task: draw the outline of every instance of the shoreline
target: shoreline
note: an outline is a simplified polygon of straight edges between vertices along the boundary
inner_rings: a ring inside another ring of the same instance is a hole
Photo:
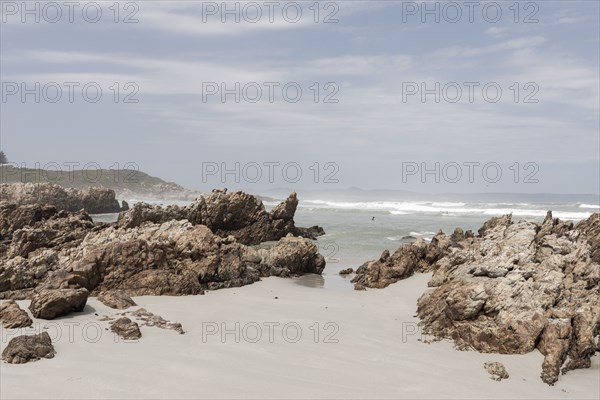
[[[108,322],[98,322],[100,316],[121,313],[103,305],[95,298],[89,298],[85,311],[51,321],[35,320],[43,325],[59,324],[64,327],[77,322],[73,343],[69,343],[67,332],[54,344],[58,355],[54,359],[21,365],[1,364],[2,379],[1,398],[268,398],[472,398],[597,398],[600,394],[598,386],[599,356],[592,357],[592,368],[573,371],[561,377],[555,386],[548,386],[539,379],[539,366],[544,356],[536,350],[524,355],[504,355],[455,350],[449,340],[425,344],[413,330],[419,320],[414,316],[416,300],[426,288],[430,274],[418,274],[384,289],[345,293],[304,287],[288,279],[273,277],[242,287],[218,290],[203,296],[147,296],[133,297],[138,305],[167,319],[181,322],[186,333],[181,335],[169,330],[141,326],[142,338],[136,343],[115,342],[111,332],[105,331],[98,343],[86,342],[81,332],[86,323],[108,327]],[[224,344],[218,334],[205,335],[210,323],[223,323],[234,332],[235,322],[239,322],[242,330],[251,323],[297,323],[302,329],[302,338],[295,343],[288,342],[277,327],[272,344],[267,339],[267,330],[263,327],[263,338],[254,344],[245,340],[242,332],[240,343],[235,342],[233,333],[226,335]],[[482,364],[489,361],[500,361],[508,368],[510,378],[501,382],[490,380]],[[325,325],[328,321],[337,324],[339,330],[333,337],[339,343],[325,343]],[[314,342],[314,323],[319,323],[319,342]],[[30,385],[32,375],[36,377],[36,385]],[[28,301],[18,301],[25,310]],[[88,326],[90,337],[94,330]]]

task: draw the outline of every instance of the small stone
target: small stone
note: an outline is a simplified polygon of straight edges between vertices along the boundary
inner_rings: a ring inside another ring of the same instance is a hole
[[[128,317],[123,317],[118,319],[111,324],[111,331],[117,334],[124,339],[127,340],[139,339],[142,335],[138,323],[131,321]]]
[[[509,375],[505,368],[503,364],[498,362],[484,362],[484,367],[490,375],[490,379],[500,381],[503,379],[508,379]]]

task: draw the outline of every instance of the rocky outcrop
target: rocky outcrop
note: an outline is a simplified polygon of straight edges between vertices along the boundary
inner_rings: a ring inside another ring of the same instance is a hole
[[[95,214],[120,212],[121,208],[115,197],[115,193],[113,190],[99,187],[92,187],[86,190],[67,188],[54,184],[48,183],[14,183],[10,184],[0,184],[0,199],[12,203],[23,205],[29,204],[52,205],[58,210],[73,211],[78,211],[82,209],[89,213]]]
[[[21,328],[28,327],[32,325],[32,321],[26,311],[20,308],[18,304],[13,300],[4,300],[0,305],[0,321],[4,328]]]
[[[137,323],[126,317],[122,317],[111,323],[111,331],[118,335],[122,338],[126,340],[133,340],[141,338],[142,334]]]
[[[348,268],[341,270],[339,273],[339,275],[348,275],[353,273],[354,272],[353,268]]]
[[[35,318],[49,319],[53,319],[57,317],[66,315],[72,312],[78,312],[84,309],[89,293],[87,289],[57,289],[51,290],[45,289],[38,292],[33,296],[29,308]]]
[[[596,339],[600,333],[600,265],[594,258],[599,245],[600,214],[595,214],[576,225],[554,219],[549,212],[542,224],[525,221],[513,223],[510,216],[494,218],[483,226],[478,237],[461,241],[459,246],[451,248],[433,267],[433,276],[429,284],[432,288],[418,300],[418,312],[425,333],[441,338],[452,338],[459,349],[472,348],[482,352],[517,354],[527,353],[537,348],[545,355],[541,377],[544,382],[552,384],[558,379],[559,371],[565,372],[571,369],[589,367],[591,357],[596,351]]]
[[[296,228],[293,218],[298,204],[296,193],[292,193],[287,199],[268,212],[259,198],[242,192],[229,193],[225,190],[214,190],[208,197],[201,196],[193,203],[186,207],[170,206],[163,208],[159,206],[146,204],[137,204],[128,211],[120,213],[117,225],[122,228],[132,228],[140,226],[146,222],[163,223],[173,220],[181,220],[186,219],[194,225],[205,225],[215,234],[222,237],[233,236],[240,243],[247,245],[253,245],[268,241],[278,240],[290,233],[294,235],[314,239],[318,236],[324,234],[323,229],[317,226],[309,228]]]
[[[439,232],[428,245],[419,240],[401,247],[391,256],[387,250],[379,259],[367,263],[360,267],[354,280],[357,291],[368,287],[381,288],[418,272],[433,272],[428,291],[419,298],[417,313],[421,321],[423,333],[439,338],[451,338],[458,349],[473,349],[487,353],[524,354],[537,348],[544,356],[541,378],[545,383],[554,384],[560,374],[573,369],[590,367],[590,358],[596,353],[600,331],[600,214],[595,214],[575,225],[571,222],[555,219],[549,211],[543,223],[524,221],[513,223],[511,215],[493,218],[486,222],[476,235],[457,229],[449,236]]]
[[[47,332],[44,332],[40,334],[29,336],[25,335],[13,338],[2,352],[2,358],[6,363],[21,364],[31,361],[36,361],[42,358],[53,358],[56,353],[52,344],[51,338]]]
[[[123,291],[123,295],[177,295],[200,294],[204,291],[250,284],[265,276],[288,276],[306,273],[321,273],[325,264],[312,241],[301,237],[283,237],[269,249],[253,249],[239,242],[233,234],[223,237],[219,235],[232,231],[246,241],[256,233],[264,239],[282,235],[286,230],[294,228],[292,217],[298,201],[294,195],[275,209],[275,218],[265,211],[260,200],[240,192],[229,196],[224,192],[215,192],[208,202],[202,198],[190,206],[182,208],[174,206],[163,209],[155,206],[137,205],[129,211],[122,213],[118,224],[94,223],[85,211],[72,212],[58,211],[56,206],[0,204],[0,227],[2,234],[0,261],[0,299],[25,299],[39,296],[37,292],[49,290],[72,290],[84,288],[96,294],[106,291]],[[118,299],[101,296],[108,302],[119,307],[129,304]],[[271,230],[280,220],[285,228]],[[213,224],[211,229],[198,221]],[[269,229],[262,231],[263,221]]]
[[[391,256],[388,250],[384,251],[379,259],[367,262],[358,268],[352,281],[355,285],[355,289],[361,290],[365,288],[383,288],[400,280],[410,277],[416,272],[428,272],[439,259],[446,255],[451,248],[459,248],[463,246],[460,242],[464,240],[469,240],[474,236],[469,230],[465,233],[458,227],[453,234],[449,236],[440,231],[434,237],[429,244],[420,239],[400,247]]]
[[[121,291],[106,291],[98,294],[97,299],[105,305],[112,308],[117,309],[126,309],[132,306],[136,306],[137,305],[131,297]]]
[[[259,280],[261,276],[288,276],[306,273],[321,273],[326,263],[312,241],[304,238],[285,237],[269,249],[255,249],[238,243],[234,237],[222,238],[213,234],[206,226],[192,224],[186,220],[178,221],[172,220],[162,224],[148,224],[132,229],[120,229],[113,227],[90,231],[76,246],[65,246],[59,250],[51,249],[38,249],[26,257],[17,256],[6,261],[0,269],[0,297],[20,299],[32,296],[34,289],[47,290],[71,290],[85,288],[97,294],[106,291],[122,291],[129,296],[148,295],[185,295],[200,294],[207,289],[211,290],[246,285]]]

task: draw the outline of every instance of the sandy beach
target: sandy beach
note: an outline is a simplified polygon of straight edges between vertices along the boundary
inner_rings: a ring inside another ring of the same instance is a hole
[[[381,290],[355,291],[314,288],[298,284],[298,279],[267,278],[248,286],[211,292],[204,296],[160,297],[143,296],[134,298],[139,306],[172,321],[181,322],[186,333],[182,336],[171,330],[142,326],[142,339],[130,342],[119,340],[108,330],[109,322],[99,320],[102,315],[115,315],[119,311],[108,308],[94,298],[90,298],[84,311],[51,321],[34,320],[33,328],[20,330],[2,329],[2,348],[18,333],[37,333],[46,327],[53,340],[57,354],[55,358],[21,365],[0,364],[0,396],[4,399],[21,398],[118,399],[234,398],[598,398],[600,394],[600,377],[598,357],[592,357],[592,368],[573,371],[563,375],[554,387],[545,384],[538,378],[543,357],[537,350],[527,355],[482,354],[472,351],[457,351],[449,341],[427,344],[416,328],[418,319],[414,317],[416,300],[426,288],[430,274],[419,274]],[[489,361],[503,362],[511,377],[500,382],[490,379],[482,365]],[[29,302],[19,301],[24,310]],[[223,337],[222,327],[228,330]]]

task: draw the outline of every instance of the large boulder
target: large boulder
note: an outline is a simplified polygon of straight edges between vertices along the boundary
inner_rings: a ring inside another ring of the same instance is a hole
[[[286,237],[281,239],[275,246],[270,249],[262,249],[258,251],[261,261],[260,266],[266,276],[272,275],[279,276],[301,275],[306,273],[321,274],[326,264],[323,256],[318,253],[317,247],[312,241],[302,238],[294,237],[290,234]]]
[[[84,310],[89,293],[87,289],[46,289],[38,291],[33,297],[29,308],[35,318],[52,319],[66,315],[72,312],[78,312]]]
[[[6,363],[21,364],[31,361],[36,361],[42,358],[53,358],[56,353],[52,344],[51,338],[47,332],[42,332],[44,333],[29,336],[25,335],[13,338],[2,352],[2,358]]]
[[[32,325],[32,321],[27,312],[20,308],[18,304],[13,300],[6,300],[1,302],[0,307],[0,321],[4,328],[21,328],[28,327]]]

